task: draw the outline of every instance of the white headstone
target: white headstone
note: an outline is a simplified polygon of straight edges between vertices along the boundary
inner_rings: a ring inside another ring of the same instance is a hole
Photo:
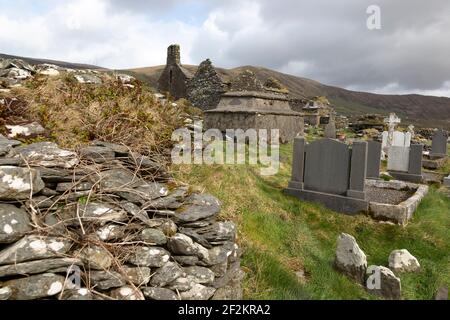
[[[392,146],[405,146],[405,136],[403,132],[395,131],[394,131],[393,135]]]
[[[395,146],[391,146],[388,151],[388,160],[387,167],[388,171],[395,171],[408,172],[409,166],[409,147]]]

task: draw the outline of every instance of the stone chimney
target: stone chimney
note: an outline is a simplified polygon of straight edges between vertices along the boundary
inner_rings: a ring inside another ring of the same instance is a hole
[[[167,65],[181,64],[180,57],[180,46],[177,44],[173,44],[168,47],[167,56]]]

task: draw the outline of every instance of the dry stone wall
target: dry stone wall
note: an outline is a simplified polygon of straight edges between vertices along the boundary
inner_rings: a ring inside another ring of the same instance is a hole
[[[1,136],[2,155],[0,159],[0,300],[15,299],[27,300],[36,299],[86,300],[103,299],[137,300],[148,299],[164,300],[219,299],[240,299],[242,294],[241,287],[240,250],[236,242],[236,227],[233,222],[217,219],[221,209],[219,200],[211,195],[192,192],[190,187],[170,180],[165,168],[151,158],[132,152],[125,146],[98,141],[76,152],[60,149],[55,143],[45,142],[24,145]]]

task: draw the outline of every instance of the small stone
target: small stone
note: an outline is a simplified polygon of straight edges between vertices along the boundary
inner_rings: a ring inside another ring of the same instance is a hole
[[[86,267],[99,270],[106,270],[112,265],[113,261],[111,255],[108,250],[102,247],[94,245],[90,245],[92,246],[87,246],[80,250],[79,255],[80,258],[84,263]]]
[[[181,223],[193,222],[198,220],[205,219],[217,215],[220,211],[220,203],[217,199],[211,195],[202,195],[194,194],[186,202],[186,206],[181,208],[176,212],[175,216],[177,220]]]
[[[145,300],[145,298],[142,292],[138,289],[131,286],[124,286],[119,288],[118,288],[111,291],[110,295],[113,299],[120,300]]]
[[[177,233],[172,237],[168,239],[168,247],[170,251],[176,254],[181,255],[192,255],[196,254],[198,250],[193,241],[191,238],[183,234],[179,233]]]
[[[191,267],[185,267],[184,270],[187,276],[192,278],[194,282],[201,284],[212,284],[214,280],[215,277],[214,272],[207,268],[198,266],[193,266]]]
[[[25,261],[36,260],[59,257],[65,254],[70,249],[72,242],[64,238],[30,235],[25,237],[1,251],[0,252],[0,265],[20,263]]]
[[[364,282],[365,273],[367,268],[367,261],[366,256],[362,250],[359,247],[354,237],[348,234],[343,233],[338,237],[335,261],[335,267],[340,271],[359,282],[362,283]]]
[[[166,288],[150,287],[144,287],[142,290],[145,297],[146,297],[152,300],[179,300],[179,299],[175,292],[171,290]]]
[[[401,297],[401,282],[399,278],[395,276],[393,272],[389,269],[385,267],[381,266],[370,266],[367,270],[368,279],[367,280],[366,287],[368,292],[385,298],[390,299],[399,300]]]
[[[79,161],[76,153],[71,151],[60,149],[55,143],[51,142],[39,142],[28,145],[18,147],[12,150],[10,156],[15,158],[19,158],[23,157],[29,164],[31,166],[53,167],[66,168],[71,168],[75,166]]]
[[[8,135],[9,138],[14,138],[19,136],[28,137],[34,136],[34,137],[45,133],[45,129],[38,123],[37,122],[33,122],[33,123],[22,125],[5,125],[5,126],[10,132]]]
[[[21,209],[9,204],[4,204],[0,203],[0,243],[10,243],[14,242],[18,240],[26,233],[32,230],[28,213]]]
[[[49,273],[46,273],[18,279],[11,280],[4,283],[3,285],[11,288],[12,292],[10,299],[13,300],[31,300],[43,298],[53,296],[61,292],[64,286],[65,278],[61,276]]]
[[[389,267],[392,271],[397,272],[416,272],[420,271],[420,265],[417,259],[409,253],[409,251],[405,249],[400,250],[396,250],[392,251],[389,257]]]
[[[156,271],[153,275],[150,282],[151,286],[163,287],[164,286],[172,282],[183,274],[183,270],[176,264],[172,262],[167,262],[167,263]]]
[[[113,160],[115,157],[115,152],[109,148],[100,146],[87,146],[89,147],[82,148],[80,151],[80,158],[92,161],[96,163],[102,163]]]
[[[75,74],[74,76],[77,81],[82,84],[95,84],[97,85],[102,84],[102,80],[98,77],[94,75],[90,74]]]
[[[124,226],[112,224],[110,224],[99,228],[96,232],[96,233],[100,240],[105,241],[110,241],[119,239],[123,237],[124,237],[125,233]]]
[[[130,148],[125,145],[118,144],[107,142],[96,140],[92,142],[93,145],[98,146],[105,147],[115,152],[116,154],[125,156],[126,154],[127,156],[130,151]]]
[[[81,205],[79,209],[79,214],[81,219],[95,223],[104,224],[110,222],[122,222],[127,220],[127,213],[120,208],[110,204],[95,202],[90,202],[85,205]],[[72,210],[73,219],[76,217],[76,212],[74,207]]]
[[[208,227],[197,230],[197,232],[201,234],[204,238],[212,244],[218,244],[222,242],[230,241],[234,241],[236,237],[236,226],[233,222],[229,221],[223,222],[217,222]]]
[[[0,199],[7,200],[24,200],[29,199],[30,195],[37,193],[43,189],[45,185],[40,176],[39,172],[34,169],[22,168],[10,166],[0,166]]]
[[[0,301],[3,300],[7,300],[11,297],[12,293],[12,291],[10,287],[6,287],[0,287]]]
[[[80,288],[78,289],[68,290],[64,290],[60,298],[60,300],[77,300],[79,301],[92,300],[94,299],[94,295],[86,288]]]
[[[125,266],[121,268],[128,278],[128,280],[132,282],[134,285],[139,286],[146,285],[150,280],[152,276],[151,269],[147,267],[131,267]]]
[[[66,182],[62,182],[57,184],[56,191],[61,193],[65,192],[69,190],[76,191],[85,191],[90,190],[93,186],[93,184],[88,182],[78,183]]]
[[[162,267],[165,263],[169,261],[170,253],[166,250],[162,248],[158,247],[148,247],[138,246],[140,247],[132,248],[133,252],[127,260],[134,265],[138,266],[157,267]]]
[[[156,245],[163,245],[167,243],[167,239],[165,235],[161,230],[149,228],[145,228],[147,229],[142,230],[140,234],[140,240],[152,243]]]
[[[186,291],[190,290],[193,286],[195,282],[191,279],[186,277],[179,277],[169,284],[167,286],[170,290],[182,292],[182,291]]]
[[[173,256],[174,260],[183,266],[192,266],[196,265],[199,260],[197,256]]]
[[[438,290],[435,297],[435,300],[448,300],[449,296],[448,291],[448,287],[444,286],[443,286],[438,289]],[[1,297],[0,299],[1,301]]]
[[[207,300],[211,298],[214,294],[216,290],[215,288],[207,287],[200,284],[194,284],[190,290],[186,291],[180,293],[181,299],[182,300]]]
[[[109,270],[107,271],[90,271],[88,274],[90,280],[95,289],[103,290],[107,290],[113,288],[121,287],[127,284],[123,276],[119,273],[114,271]]]

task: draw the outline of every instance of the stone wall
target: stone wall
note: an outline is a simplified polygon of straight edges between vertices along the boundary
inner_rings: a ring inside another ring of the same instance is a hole
[[[212,65],[210,60],[207,59],[201,63],[194,76],[188,83],[187,88],[187,98],[194,106],[204,110],[214,109],[218,104],[223,93],[227,91],[227,87],[222,81]]]
[[[211,299],[239,299],[242,294],[241,286],[240,251],[236,243],[236,226],[230,221],[219,220],[220,202],[213,195],[193,193],[189,187],[172,181],[162,165],[153,159],[130,151],[127,147],[98,141],[76,152],[61,149],[52,142],[44,142],[21,146],[19,142],[1,137],[2,156],[0,162],[0,299],[64,299],[76,300],[109,299],[135,300],[152,299],[172,300]]]

